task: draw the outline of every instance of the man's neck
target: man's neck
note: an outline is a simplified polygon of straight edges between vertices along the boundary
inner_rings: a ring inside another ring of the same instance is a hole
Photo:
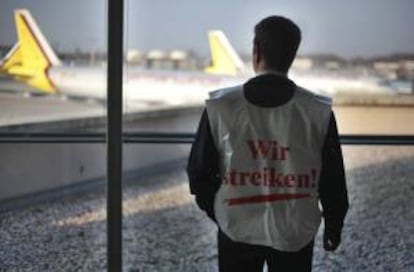
[[[272,71],[263,71],[261,74],[257,73],[256,77],[252,78],[244,84],[244,94],[246,99],[251,103],[258,106],[263,107],[275,107],[280,106],[288,102],[293,96],[295,88],[295,84],[286,77],[286,74]]]
[[[275,74],[280,76],[287,77],[287,72],[284,72],[276,70],[268,69],[263,67],[259,67],[259,68],[256,72],[256,74],[257,76],[265,74]]]
[[[287,77],[287,73],[273,70],[263,70],[265,71],[257,72],[256,75],[257,76],[269,74],[272,74],[284,77]]]

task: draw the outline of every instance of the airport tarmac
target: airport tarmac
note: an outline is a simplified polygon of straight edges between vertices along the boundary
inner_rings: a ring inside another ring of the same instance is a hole
[[[411,105],[361,105],[334,105],[333,110],[336,116],[339,134],[368,134],[391,135],[414,135],[414,127],[413,123],[414,109],[414,103]]]
[[[24,92],[0,92],[0,131],[15,130],[16,128],[43,131],[48,130],[48,124],[61,122],[52,128],[63,131],[74,130],[87,126],[96,127],[105,125],[106,107],[103,101],[80,99],[66,98],[55,95],[31,96]],[[412,116],[414,116],[414,96],[396,96],[374,97],[363,96],[334,99],[334,111],[337,119],[339,134],[399,134],[414,135],[414,126],[408,125],[412,123]],[[132,117],[140,112],[139,118],[143,119],[145,112],[153,115],[158,111],[180,109],[201,106],[192,104],[184,105],[172,105],[165,103],[124,103],[125,116],[129,116],[131,121],[139,116]]]
[[[19,125],[26,125],[36,123],[41,123],[51,121],[60,121],[70,119],[85,118],[89,117],[102,116],[106,115],[104,105],[100,105],[97,103],[81,103],[76,101],[66,100],[57,96],[31,96],[26,93],[20,93],[0,92],[0,127]]]
[[[47,95],[31,94],[28,92],[20,92],[0,91],[0,130],[6,131],[18,128],[22,129],[26,128],[41,131],[47,130],[51,123],[56,123],[61,122],[60,126],[53,127],[59,127],[66,131],[78,128],[72,125],[77,122],[81,123],[89,119],[90,126],[95,127],[105,123],[106,111],[106,105],[104,101],[75,98],[69,98],[57,95]],[[145,112],[153,116],[156,111],[176,110],[195,106],[191,104],[176,105],[163,102],[146,102],[140,103],[136,102],[130,103],[124,102],[124,114],[129,115],[133,115],[141,112],[140,119]],[[92,119],[95,119],[95,125]],[[67,128],[65,124],[68,124]]]

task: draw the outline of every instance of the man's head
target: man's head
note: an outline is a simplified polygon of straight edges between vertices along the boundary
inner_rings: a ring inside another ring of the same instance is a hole
[[[277,16],[270,16],[260,21],[255,27],[255,31],[253,55],[253,67],[256,72],[270,70],[287,73],[294,59],[301,40],[301,32],[298,26],[293,22],[285,17]]]

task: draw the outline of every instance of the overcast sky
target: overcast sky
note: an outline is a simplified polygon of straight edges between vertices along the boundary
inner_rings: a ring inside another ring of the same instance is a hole
[[[203,54],[208,52],[206,32],[210,29],[222,29],[226,34],[233,45],[238,51],[247,53],[251,52],[251,44],[254,24],[265,16],[273,14],[285,15],[296,21],[303,31],[303,42],[300,49],[301,54],[318,53],[334,53],[346,57],[382,55],[397,52],[405,52],[414,53],[414,0],[232,0],[125,0],[127,23],[125,27],[127,46],[145,51],[151,48],[167,49],[192,49]],[[0,0],[0,44],[12,44],[16,41],[13,17],[13,10],[17,8],[26,8],[30,10],[47,38],[53,46],[61,51],[69,51],[78,48],[85,50],[104,50],[106,46],[106,0]]]

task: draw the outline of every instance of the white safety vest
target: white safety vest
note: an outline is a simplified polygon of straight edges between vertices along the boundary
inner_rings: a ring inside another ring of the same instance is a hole
[[[285,105],[274,107],[260,107],[252,104],[244,97],[242,85],[231,88],[222,89],[212,93],[206,102],[206,106],[213,138],[220,155],[220,171],[222,184],[216,194],[214,206],[216,219],[221,230],[234,241],[267,246],[284,251],[298,251],[308,244],[315,236],[321,220],[321,212],[318,205],[318,184],[321,168],[322,150],[331,114],[331,99],[319,96],[297,86],[293,96]]]

